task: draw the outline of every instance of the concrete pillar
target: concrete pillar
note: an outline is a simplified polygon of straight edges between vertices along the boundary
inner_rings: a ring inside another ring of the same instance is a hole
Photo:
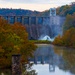
[[[12,55],[12,75],[22,75],[21,66],[21,55],[17,54],[18,55]]]
[[[32,29],[31,26],[32,28],[31,23],[31,17],[29,17],[29,23],[30,35],[30,39],[32,36]]]
[[[42,23],[44,26],[44,17],[42,17]]]
[[[14,19],[15,22],[13,23],[17,22],[17,16],[14,16],[15,21]]]
[[[24,16],[22,16],[22,23],[24,26]]]
[[[37,39],[39,37],[39,33],[38,24],[38,17],[36,17],[36,27],[37,35]]]
[[[36,25],[38,25],[38,17],[36,17]]]
[[[13,16],[14,19],[13,20],[14,22],[12,23],[15,23],[15,16]]]
[[[29,17],[29,25],[31,25],[31,17]]]

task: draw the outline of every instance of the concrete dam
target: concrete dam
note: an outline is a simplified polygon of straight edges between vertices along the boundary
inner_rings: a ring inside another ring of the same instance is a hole
[[[1,16],[0,14],[0,17],[8,21],[8,23],[13,24],[16,22],[18,22],[24,25],[25,25],[26,29],[27,33],[28,31],[29,39],[41,39],[46,36],[50,36],[48,37],[53,38],[58,35],[62,35],[62,31],[63,33],[62,28],[62,27],[64,23],[65,19],[65,17],[63,17],[55,15],[56,13],[57,12],[52,10],[54,9],[50,10],[51,12],[50,11],[50,16],[12,16],[6,15],[8,16]]]

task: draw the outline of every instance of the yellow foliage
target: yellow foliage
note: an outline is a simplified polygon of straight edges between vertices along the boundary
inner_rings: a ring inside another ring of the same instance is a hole
[[[61,37],[60,36],[56,37],[53,43],[54,44],[58,45],[67,46],[75,48],[75,28],[70,28],[70,29],[66,31],[64,35]]]
[[[28,57],[31,57],[32,56],[34,51],[36,49],[36,45],[35,47],[34,43],[29,42],[28,39],[28,35],[26,31],[25,26],[22,25],[18,23],[12,24],[14,25],[10,25],[7,23],[8,22],[2,19],[0,19],[0,68],[7,67],[9,67],[11,64],[11,58],[12,54],[21,54],[23,58],[22,57],[23,62],[27,62]]]

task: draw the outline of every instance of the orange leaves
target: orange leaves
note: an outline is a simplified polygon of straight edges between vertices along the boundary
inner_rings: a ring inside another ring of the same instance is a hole
[[[53,44],[60,45],[67,46],[75,48],[75,28],[70,28],[70,29],[66,31],[64,35],[60,38],[59,36],[55,38],[54,42],[53,43]]]
[[[22,57],[26,57],[21,59],[27,62],[27,58],[31,56],[32,56],[32,54],[36,47],[34,44],[28,41],[28,35],[26,31],[25,26],[22,25],[18,23],[12,24],[14,25],[9,25],[5,20],[1,19],[0,20],[0,69],[2,65],[2,67],[9,67],[11,64],[11,58],[12,54],[22,54]],[[5,62],[6,60],[6,64]]]
[[[59,34],[58,38],[57,36],[53,42],[53,44],[60,45],[62,45],[63,41],[62,43],[62,38]]]
[[[26,31],[25,26],[24,26],[19,23],[14,23],[16,24],[12,25],[12,28],[13,32],[23,39],[27,40],[28,39],[28,35]]]
[[[65,23],[63,27],[64,32],[65,34],[65,31],[73,27],[75,27],[75,13],[72,15],[67,14],[69,15],[67,15]]]

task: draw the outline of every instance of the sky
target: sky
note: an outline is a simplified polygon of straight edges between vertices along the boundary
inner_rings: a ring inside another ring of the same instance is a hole
[[[7,8],[20,9],[21,8],[22,9],[26,9],[33,10],[34,12],[34,10],[38,11],[42,11],[52,8],[64,5],[69,4],[72,2],[75,2],[75,0],[0,0],[0,8]]]

